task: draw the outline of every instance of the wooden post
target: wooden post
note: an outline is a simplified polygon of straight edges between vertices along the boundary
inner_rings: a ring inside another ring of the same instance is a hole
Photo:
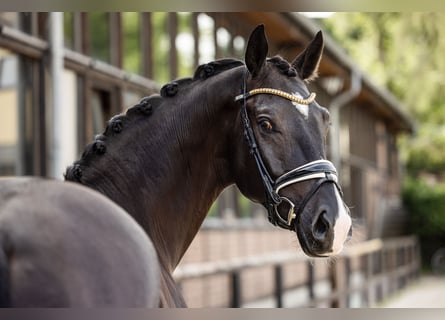
[[[141,13],[140,20],[141,28],[140,33],[141,51],[142,49],[143,58],[141,59],[142,67],[142,75],[148,78],[153,78],[153,66],[152,68],[153,60],[153,43],[152,45],[153,37],[152,31],[151,13],[147,12]]]
[[[278,308],[282,308],[283,306],[283,301],[282,297],[283,293],[283,283],[282,266],[280,265],[275,265],[274,270],[275,289],[276,307]]]
[[[369,298],[368,279],[368,271],[367,267],[368,267],[366,254],[361,256],[360,257],[360,261],[361,269],[364,270],[365,286],[366,287],[362,288],[361,293],[363,306],[369,306]]]
[[[369,307],[373,306],[375,300],[374,298],[375,290],[373,281],[374,265],[374,252],[371,252],[367,254],[366,259],[367,266],[366,267],[366,280],[368,284],[367,301],[367,306]]]
[[[351,287],[351,275],[352,271],[351,264],[351,258],[347,257],[344,260],[344,264],[345,286],[346,291],[344,299],[345,301],[344,300],[345,307],[349,308],[350,306],[350,294],[349,294]]]
[[[347,273],[347,269],[351,267],[347,267],[346,259],[339,259],[334,262],[331,266],[330,271],[330,276],[332,293],[331,294],[333,297],[331,301],[331,307],[336,308],[341,308],[345,307],[348,303],[348,295],[347,290],[349,286],[349,273]]]
[[[122,21],[122,17],[121,13],[116,12],[108,13],[109,34],[110,42],[109,40],[110,56],[110,63],[115,66],[119,68],[123,68],[123,38]]]
[[[230,306],[232,308],[237,308],[241,307],[241,282],[240,275],[239,271],[233,271],[231,274],[232,295],[232,298]]]
[[[192,32],[194,40],[194,69],[198,68],[199,62],[199,55],[200,57],[199,48],[199,43],[200,39],[198,21],[197,22],[198,17],[198,13],[194,12],[193,14],[192,12]]]
[[[307,284],[309,300],[309,306],[315,298],[314,284],[315,284],[314,266],[312,262],[312,261],[309,260],[306,264],[307,266],[308,275],[307,276]]]

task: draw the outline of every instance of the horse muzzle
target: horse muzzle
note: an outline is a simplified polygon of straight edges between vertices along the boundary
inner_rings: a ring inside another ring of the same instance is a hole
[[[342,250],[344,242],[351,236],[351,220],[349,212],[342,199],[342,192],[337,179],[337,172],[332,163],[326,160],[316,160],[288,172],[279,177],[276,181],[274,191],[279,198],[277,202],[269,206],[269,220],[274,224],[286,229],[296,231],[301,245],[305,253],[310,256],[327,256],[337,254]],[[315,181],[299,203],[292,201],[288,189],[287,196],[282,195],[284,189],[300,182]],[[312,206],[307,206],[310,201]]]

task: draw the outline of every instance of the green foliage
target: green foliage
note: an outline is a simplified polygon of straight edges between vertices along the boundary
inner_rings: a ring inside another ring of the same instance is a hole
[[[407,150],[407,156],[406,165],[409,176],[416,177],[423,173],[435,174],[439,179],[444,172],[445,164],[445,158],[444,154],[445,146],[445,128],[434,128],[432,132],[423,132],[426,131],[431,131],[423,129],[417,138],[412,140],[409,147]]]
[[[109,29],[108,18],[107,13],[96,12],[92,12],[88,14],[88,19],[90,35],[90,50],[91,55],[95,58],[106,62],[110,62],[109,36]]]
[[[153,40],[152,44],[154,80],[162,84],[170,80],[168,62],[170,46],[168,34],[167,24],[168,20],[168,12],[154,12],[151,17],[152,17],[153,36]]]
[[[445,184],[442,184],[431,186],[421,179],[413,179],[409,178],[405,181],[403,193],[403,198],[405,205],[410,209],[410,227],[412,232],[422,237],[442,237],[445,233]]]
[[[123,65],[124,69],[130,72],[137,73],[141,73],[141,56],[140,31],[140,16],[138,12],[122,12],[123,38]]]
[[[375,80],[392,91],[406,106],[409,112],[422,124],[445,125],[445,114],[443,110],[445,98],[445,60],[442,55],[445,50],[445,41],[437,41],[445,36],[445,13],[391,13],[386,12],[382,13],[338,13],[323,22],[332,35],[347,51],[360,66]]]
[[[239,204],[239,209],[240,213],[239,213],[241,217],[247,217],[251,216],[251,201],[240,193],[239,194],[238,198]]]
[[[72,49],[73,49],[74,45],[74,39],[73,20],[73,13],[67,12],[65,12],[64,15],[64,42],[65,47]]]
[[[182,43],[177,43],[178,57],[178,77],[185,77],[189,76],[193,74],[194,64],[194,55],[193,48],[185,48],[188,46],[181,46]],[[189,36],[190,45],[194,40],[192,36],[192,17],[191,13],[184,12],[182,13],[178,13],[178,37]]]
[[[431,259],[434,252],[440,248],[445,246],[445,184],[436,185],[432,186],[422,179],[415,179],[408,177],[405,181],[403,189],[403,197],[404,205],[408,208],[410,213],[409,218],[409,226],[411,233],[416,234],[420,241],[422,264],[428,271],[431,267]]]
[[[399,141],[400,150],[406,163],[407,175],[403,191],[404,206],[409,212],[411,231],[420,236],[425,262],[428,262],[433,251],[444,245],[445,237],[445,99],[445,41],[441,41],[445,36],[445,13],[438,12],[392,13],[338,13],[323,21],[326,28],[337,41],[369,76],[392,92],[403,104],[407,111],[417,122],[416,135],[412,137],[402,137]]]
[[[421,171],[436,173],[445,170],[445,133],[443,129],[445,125],[445,60],[442,55],[445,50],[445,42],[438,40],[445,37],[445,13],[432,12],[398,13],[385,13],[339,13],[324,21],[326,27],[337,41],[341,44],[359,65],[375,80],[387,88],[402,101],[407,110],[417,121],[418,129],[416,136],[401,144],[402,152],[407,155],[406,160],[408,165],[409,173],[416,175]]]

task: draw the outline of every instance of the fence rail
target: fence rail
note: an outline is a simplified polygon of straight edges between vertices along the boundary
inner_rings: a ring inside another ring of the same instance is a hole
[[[271,267],[273,271],[274,290],[270,293],[276,307],[287,307],[292,305],[284,303],[284,295],[291,290],[306,289],[306,300],[294,306],[307,307],[318,307],[322,306],[337,307],[356,307],[373,306],[383,299],[399,290],[418,277],[420,268],[420,256],[417,238],[412,236],[388,239],[374,239],[351,246],[329,263],[328,276],[323,279],[317,279],[314,260],[308,258],[302,253],[292,251],[279,252],[267,255],[233,259],[232,260],[183,265],[173,273],[179,283],[192,279],[209,277],[224,274],[230,278],[230,307],[241,307],[250,301],[242,301],[243,282],[241,274],[250,270],[263,267]],[[307,277],[297,288],[287,288],[284,282],[283,271],[284,265],[291,263],[306,263]],[[330,290],[322,295],[316,293],[315,287],[321,280],[329,284]]]

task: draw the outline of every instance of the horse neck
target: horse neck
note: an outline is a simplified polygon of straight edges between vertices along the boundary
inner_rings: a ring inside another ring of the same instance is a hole
[[[149,119],[138,121],[116,140],[107,146],[107,152],[92,164],[90,179],[87,172],[84,173],[83,183],[104,193],[131,214],[149,235],[158,251],[159,258],[170,272],[175,268],[198,231],[211,205],[223,188],[233,182],[229,169],[227,139],[229,130],[235,125],[237,110],[226,106],[233,104],[233,98],[237,91],[229,90],[228,86],[234,83],[236,72],[232,71],[234,79],[225,80],[225,89],[216,88],[217,80],[211,78],[203,82],[203,88],[199,89],[197,85],[192,88],[189,93],[182,96],[180,90],[177,96],[169,98],[155,110]],[[223,91],[232,91],[226,97]],[[212,91],[216,95],[208,95]]]

